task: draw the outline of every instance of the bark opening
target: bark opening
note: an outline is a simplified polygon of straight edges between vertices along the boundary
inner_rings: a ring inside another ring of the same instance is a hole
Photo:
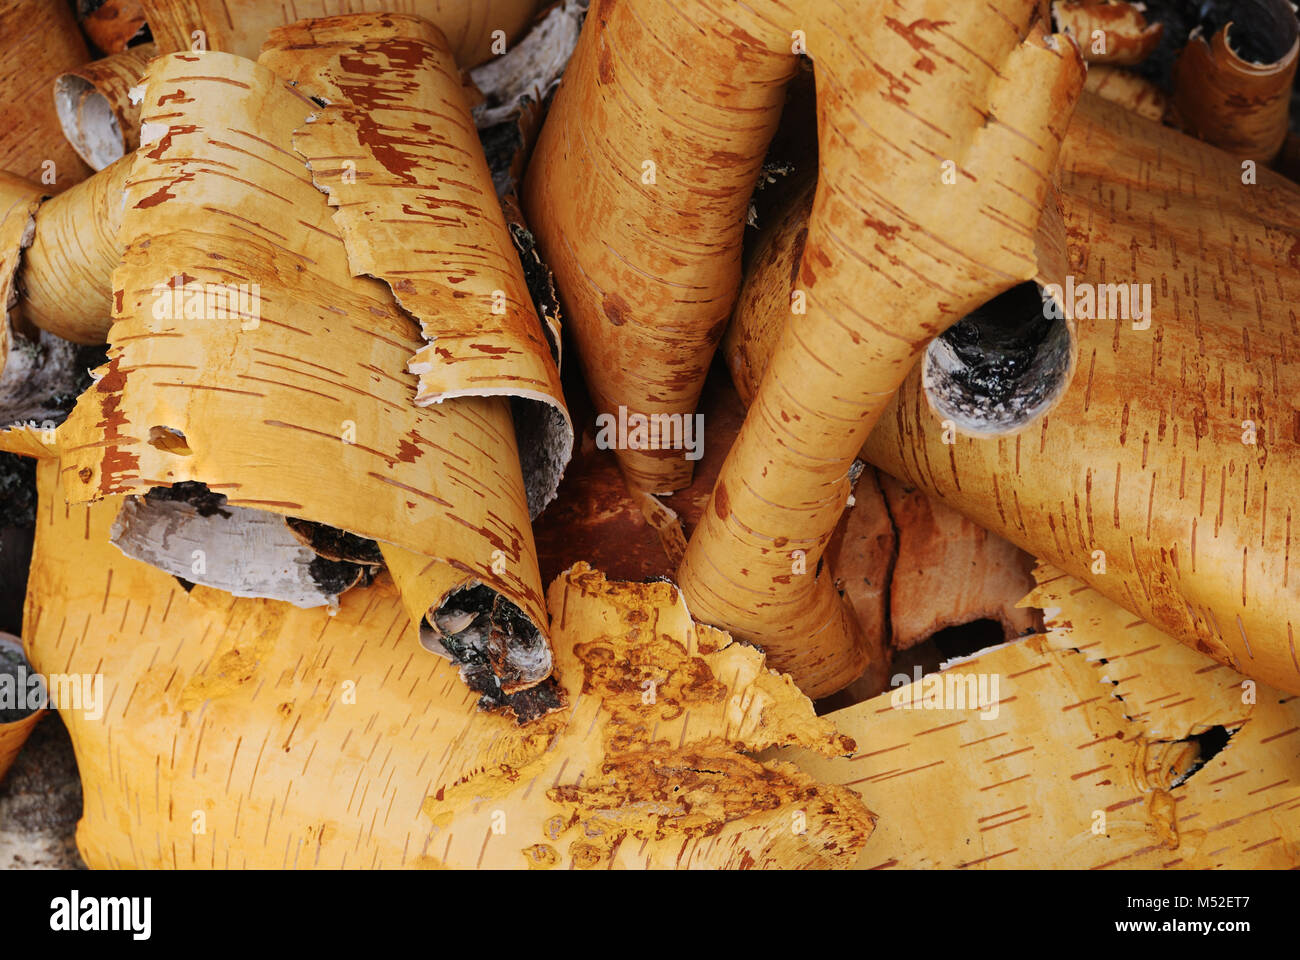
[[[125,155],[125,139],[112,105],[106,97],[87,79],[74,74],[64,74],[55,80],[54,95],[55,107],[61,126],[80,156],[95,170],[101,170]]]
[[[422,626],[420,640],[425,647],[448,658],[459,667],[463,681],[481,695],[479,707],[485,710],[508,709],[521,724],[563,707],[562,690],[550,675],[553,661],[549,645],[538,628],[520,608],[485,584],[475,582],[451,592]]]
[[[924,390],[931,405],[941,417],[952,420],[961,431],[982,435],[996,435],[1020,430],[1039,416],[1061,396],[1070,379],[1072,337],[1062,309],[1051,311],[1043,309],[1048,295],[1039,284],[1027,281],[992,299],[954,325],[927,348],[923,371]]]

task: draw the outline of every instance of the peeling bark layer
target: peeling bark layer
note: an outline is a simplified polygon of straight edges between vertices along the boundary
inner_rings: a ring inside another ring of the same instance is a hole
[[[1190,37],[1173,70],[1172,120],[1184,130],[1238,156],[1269,164],[1276,158],[1287,135],[1289,107],[1300,54],[1300,31],[1293,6],[1286,0],[1254,0],[1239,5],[1236,19],[1209,36]]]
[[[0,131],[5,132],[0,144],[0,169],[41,183],[47,193],[57,193],[85,178],[90,171],[63,136],[50,91],[57,75],[81,67],[91,58],[68,3],[45,0],[0,0],[0,37],[7,39],[0,51]]]
[[[539,468],[529,477],[531,513],[536,514],[551,500],[573,446],[556,362],[532,304],[525,277],[494,188],[456,65],[440,33],[427,22],[413,17],[359,15],[308,21],[271,32],[260,62],[324,105],[293,133],[294,149],[305,158],[315,186],[328,195],[353,273],[385,280],[401,307],[419,323],[427,344],[414,354],[406,368],[420,378],[414,402],[422,406],[466,396],[511,396],[543,406],[541,437],[523,437],[543,449],[530,458]]]
[[[879,814],[878,829],[857,860],[857,867],[985,869],[1034,868],[1295,868],[1300,856],[1300,760],[1294,744],[1300,728],[1300,699],[1260,686],[1171,639],[1073,578],[1046,567],[1027,602],[1047,608],[1048,633],[982,654],[878,698],[827,716],[862,743],[869,733],[872,746],[852,759],[822,759],[789,752],[788,757],[810,775],[852,786]],[[979,676],[999,683],[987,706],[972,706]]]
[[[139,105],[131,101],[129,92],[143,76],[149,60],[159,52],[154,44],[140,44],[61,75],[55,80],[54,93],[56,108],[64,135],[84,161],[94,170],[101,170],[132,151],[139,145]]]

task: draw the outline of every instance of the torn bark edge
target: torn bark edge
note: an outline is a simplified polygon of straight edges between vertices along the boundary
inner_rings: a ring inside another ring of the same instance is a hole
[[[1148,23],[1144,15],[1145,5],[1141,3],[1115,2],[1080,2],[1076,0],[1056,0],[1051,5],[1052,20],[1057,32],[1071,34],[1078,44],[1084,59],[1090,63],[1097,63],[1130,66],[1142,62],[1158,47],[1163,33],[1163,23]],[[1098,51],[1095,45],[1097,39],[1101,40],[1102,50]]]
[[[510,711],[521,725],[565,706],[564,693],[552,676],[555,658],[544,623],[537,623],[509,598],[506,584],[490,582],[495,568],[487,576],[451,558],[432,557],[382,542],[378,546],[412,624],[417,625],[419,642],[425,649],[459,666],[462,680],[480,695],[480,709]]]
[[[16,281],[24,253],[35,239],[36,213],[45,198],[37,186],[7,175],[0,185],[10,196],[11,210],[0,223],[0,332],[0,430],[5,430],[0,448],[35,456],[37,450],[53,449],[53,438],[47,436],[67,415],[86,378],[78,374],[76,345],[24,321],[16,309],[20,296]],[[37,441],[36,432],[41,431],[42,439]]]
[[[483,98],[473,109],[473,118],[480,131],[509,120],[514,120],[537,108],[556,88],[577,43],[587,6],[586,0],[559,0],[536,17],[532,27],[521,41],[503,55],[488,61],[471,71],[468,77]]]

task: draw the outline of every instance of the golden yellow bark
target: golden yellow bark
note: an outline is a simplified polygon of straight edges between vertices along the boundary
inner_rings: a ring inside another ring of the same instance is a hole
[[[22,298],[17,309],[28,322],[68,340],[85,345],[107,342],[113,307],[113,272],[120,263],[122,248],[117,235],[121,227],[127,178],[134,158],[126,156],[66,191],[42,203],[36,214],[32,243],[22,256],[19,282]]]
[[[412,404],[416,381],[404,368],[424,339],[382,281],[352,275],[337,223],[290,141],[317,105],[264,67],[228,54],[175,54],[153,62],[145,87],[142,141],[128,180],[108,363],[60,431],[60,454],[70,499],[79,501],[197,480],[227,503],[321,523],[456,566],[466,587],[478,582],[510,600],[545,638],[546,618],[514,432],[505,398],[466,397],[425,409]],[[212,291],[237,292],[238,304],[211,300]],[[550,672],[547,654],[532,682]]]

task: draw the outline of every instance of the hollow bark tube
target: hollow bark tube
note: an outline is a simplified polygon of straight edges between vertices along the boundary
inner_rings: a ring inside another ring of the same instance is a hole
[[[40,182],[48,193],[56,193],[85,178],[91,172],[64,138],[49,90],[57,75],[85,64],[90,56],[69,4],[47,0],[0,0],[0,36],[6,39],[0,50],[0,132],[0,169]]]
[[[850,683],[864,665],[839,596],[817,565],[849,493],[849,469],[867,435],[927,343],[981,303],[1035,275],[1034,234],[1064,128],[1083,80],[1083,64],[1073,43],[1030,26],[1034,3],[998,3],[1002,17],[972,17],[940,25],[925,20],[919,3],[897,3],[892,15],[854,20],[853,43],[823,7],[809,20],[809,53],[819,67],[820,179],[797,282],[806,296],[807,316],[799,328],[787,325],[680,569],[679,580],[694,615],[766,647],[777,669],[786,670],[813,697]],[[861,64],[860,48],[873,50],[872,63]],[[944,160],[955,177],[943,184]]]
[[[297,0],[289,4],[259,0],[142,0],[153,35],[162,54],[194,49],[194,31],[203,31],[204,49],[234,53],[250,59],[257,58],[261,45],[272,29],[300,20],[355,13],[408,14],[422,17],[437,26],[446,37],[458,64],[466,69],[493,57],[497,30],[511,43],[523,32],[540,5],[540,0]]]
[[[1300,607],[1296,600],[1295,541],[1300,535],[1296,472],[1300,443],[1291,404],[1300,391],[1293,323],[1300,290],[1293,252],[1300,241],[1300,192],[1273,172],[1260,169],[1258,184],[1243,186],[1237,159],[1103,101],[1085,96],[1062,149],[1061,186],[1073,248],[1076,287],[1150,283],[1151,311],[1142,321],[1107,316],[1080,323],[1079,375],[1041,428],[1004,440],[959,437],[945,444],[942,425],[927,411],[918,374],[911,376],[866,446],[870,461],[1086,582],[1142,619],[1247,675],[1293,693],[1300,692]],[[1205,231],[1207,203],[1221,227]]]
[[[1279,153],[1287,134],[1291,93],[1300,54],[1300,36],[1295,13],[1288,0],[1253,0],[1240,4],[1235,20],[1206,40],[1202,35],[1190,40],[1174,67],[1172,109],[1175,124],[1191,134],[1238,156],[1270,164]],[[1254,62],[1241,58],[1233,46],[1249,31],[1266,62]]]
[[[653,0],[594,3],[534,152],[524,186],[524,208],[557,285],[597,412],[615,417],[689,416],[694,412],[711,357],[725,327],[738,288],[744,215],[783,104],[783,88],[795,70],[789,37],[735,5],[703,0],[668,6]],[[650,492],[669,492],[688,485],[693,465],[681,449],[618,449],[628,482]]]
[[[60,75],[55,82],[54,93],[56,108],[64,134],[82,159],[95,170],[101,170],[139,146],[140,105],[131,103],[128,91],[142,79],[149,60],[158,53],[155,44],[142,44]]]
[[[118,243],[126,186],[133,158],[125,156],[81,183],[42,204],[36,213],[34,238],[22,258],[18,281],[22,297],[18,309],[27,322],[78,344],[106,343],[112,315],[112,276],[121,259],[122,248]]]

